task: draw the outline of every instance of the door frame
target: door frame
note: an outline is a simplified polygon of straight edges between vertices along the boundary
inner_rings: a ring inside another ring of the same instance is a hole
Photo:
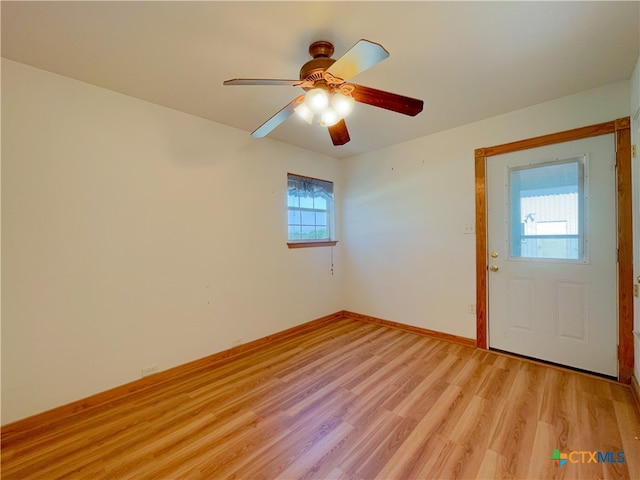
[[[633,237],[632,214],[632,190],[630,116],[611,121],[489,147],[475,149],[475,194],[476,216],[476,348],[488,349],[487,333],[488,319],[488,298],[487,294],[488,274],[486,184],[486,163],[494,156],[544,146],[608,134],[615,134],[616,154],[616,200],[617,222],[618,272],[618,380],[622,383],[629,384],[633,373],[634,359],[633,328]]]

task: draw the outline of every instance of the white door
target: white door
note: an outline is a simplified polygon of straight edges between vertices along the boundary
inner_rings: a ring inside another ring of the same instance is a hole
[[[614,134],[610,134],[495,156],[487,159],[488,263],[488,321],[489,347],[555,363],[615,377],[617,373],[617,280],[615,146]]]

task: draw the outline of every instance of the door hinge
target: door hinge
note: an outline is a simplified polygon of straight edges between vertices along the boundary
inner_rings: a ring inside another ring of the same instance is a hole
[[[637,145],[633,144],[631,146],[631,154],[632,158],[636,158],[636,146]]]

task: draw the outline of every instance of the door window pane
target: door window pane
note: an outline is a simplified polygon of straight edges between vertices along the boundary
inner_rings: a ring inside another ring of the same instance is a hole
[[[524,167],[509,169],[510,243],[510,257],[538,259],[584,260],[584,156],[576,158]]]

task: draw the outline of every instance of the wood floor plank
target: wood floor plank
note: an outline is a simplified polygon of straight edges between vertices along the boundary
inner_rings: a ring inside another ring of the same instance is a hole
[[[557,448],[557,432],[555,426],[540,420],[537,425],[533,446],[531,452],[532,458],[540,458],[549,457],[554,448]],[[577,472],[572,472],[574,465],[566,465],[561,468],[552,461],[545,462],[530,462],[527,474],[527,478],[535,479],[538,478],[551,478],[564,479],[567,473],[577,475]],[[560,449],[563,453],[568,451],[566,447],[561,447]],[[582,478],[578,476],[574,478]]]
[[[436,455],[435,462],[427,469],[423,469],[419,478],[431,478],[454,479],[465,478],[460,476],[463,465],[462,460],[465,455],[464,448],[455,442],[449,440],[442,443],[442,447]]]
[[[451,429],[448,439],[462,447],[461,456],[458,461],[460,465],[459,478],[475,478],[481,466],[482,458],[478,453],[487,450],[490,439],[490,435],[497,419],[501,417],[505,402],[494,398],[488,399],[475,395],[464,413]]]
[[[387,410],[382,410],[374,420],[365,425],[358,426],[358,442],[352,442],[350,450],[344,453],[340,461],[340,468],[346,475],[361,478],[361,476],[358,472],[368,461],[372,462],[376,462],[376,458],[373,453],[380,445],[390,433],[400,428],[403,422],[403,418]],[[375,468],[379,467],[376,463]]]
[[[420,471],[420,464],[424,462],[424,455],[426,451],[424,447],[424,440],[436,435],[437,428],[447,421],[447,413],[451,404],[460,393],[461,387],[454,385],[449,385],[442,393],[438,395],[437,399],[429,409],[429,415],[423,415],[407,439],[402,449],[385,465],[380,474],[381,478],[409,478],[407,470]],[[433,457],[433,450],[429,450],[428,454]]]
[[[279,413],[258,420],[248,428],[227,437],[220,438],[219,443],[197,462],[195,462],[195,466],[204,478],[227,478],[231,476],[245,464],[257,462],[264,456],[268,456],[271,448],[279,444],[291,431],[285,426],[289,421],[285,414]]]
[[[483,454],[480,468],[476,477],[478,479],[492,479],[505,478],[498,476],[498,466],[501,460],[499,454],[493,450],[487,449]]]
[[[532,479],[609,478],[617,480],[640,479],[640,417],[628,387],[604,379],[436,339],[352,318],[338,319],[213,364],[191,369],[164,384],[13,434],[2,446],[2,478],[8,480],[96,479],[137,480],[247,478],[256,479],[398,479],[421,478],[462,479]],[[624,453],[625,462],[587,461],[594,451]],[[550,457],[555,449],[574,456],[561,468]]]
[[[531,459],[526,457],[522,452],[530,452],[533,446],[538,419],[541,396],[539,387],[542,383],[539,371],[529,372],[520,368],[511,389],[507,394],[505,401],[511,408],[506,409],[497,425],[488,447],[500,453],[505,460],[501,465],[507,469],[503,473],[516,478],[525,478],[528,470]]]

